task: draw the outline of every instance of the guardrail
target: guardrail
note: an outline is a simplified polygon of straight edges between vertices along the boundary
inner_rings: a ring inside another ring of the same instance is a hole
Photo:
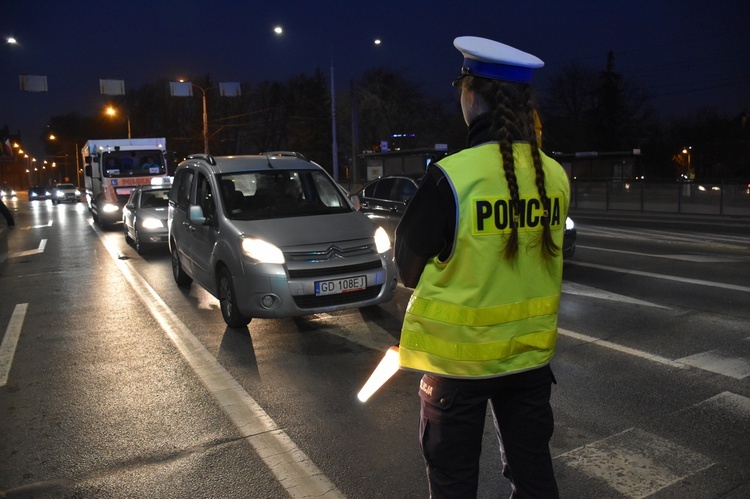
[[[571,180],[571,208],[588,209],[676,213],[709,215],[750,216],[750,183],[702,182],[697,181],[683,182],[615,181]]]

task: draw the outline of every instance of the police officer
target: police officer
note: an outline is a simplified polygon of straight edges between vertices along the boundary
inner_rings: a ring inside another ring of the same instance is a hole
[[[488,401],[501,447],[504,475],[510,479],[514,498],[558,497],[549,448],[554,424],[550,402],[551,385],[555,380],[549,365],[555,351],[563,265],[561,251],[569,198],[569,183],[563,168],[537,147],[530,80],[534,69],[544,66],[539,58],[495,41],[476,37],[458,37],[453,44],[464,56],[462,72],[454,84],[461,92],[461,106],[468,129],[468,147],[429,168],[395,233],[396,261],[403,284],[415,289],[406,311],[400,339],[399,367],[424,373],[419,388],[421,403],[420,439],[432,498],[477,496],[480,451]]]

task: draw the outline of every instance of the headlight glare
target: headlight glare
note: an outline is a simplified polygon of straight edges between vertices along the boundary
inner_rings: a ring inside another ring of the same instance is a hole
[[[570,217],[567,217],[565,225],[565,230],[571,230],[575,228],[575,224],[573,221]]]
[[[242,238],[242,250],[246,255],[260,263],[268,263],[283,264],[285,261],[283,253],[278,247],[263,240],[255,238]]]
[[[103,212],[108,213],[112,213],[116,212],[120,209],[117,205],[108,203],[105,203],[102,208]]]
[[[161,219],[150,217],[148,217],[143,219],[142,223],[142,227],[146,229],[152,229],[163,228],[164,225]]]
[[[391,242],[389,237],[386,231],[382,227],[378,227],[375,232],[375,238],[376,248],[379,253],[383,253],[387,251],[391,248]]]

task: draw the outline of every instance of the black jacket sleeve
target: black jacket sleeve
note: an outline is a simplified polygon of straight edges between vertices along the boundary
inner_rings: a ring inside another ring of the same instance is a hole
[[[443,259],[450,255],[454,243],[456,212],[455,198],[451,187],[440,168],[432,165],[422,180],[418,189],[408,206],[396,230],[395,243],[395,257],[400,279],[405,286],[412,288],[416,286],[427,262],[431,258],[437,256]]]

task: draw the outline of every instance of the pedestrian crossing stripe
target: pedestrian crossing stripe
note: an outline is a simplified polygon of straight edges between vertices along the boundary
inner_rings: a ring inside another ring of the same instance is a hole
[[[605,484],[627,497],[646,497],[716,464],[708,458],[666,439],[637,428],[629,428],[623,432],[578,448],[556,457],[555,460]]]

